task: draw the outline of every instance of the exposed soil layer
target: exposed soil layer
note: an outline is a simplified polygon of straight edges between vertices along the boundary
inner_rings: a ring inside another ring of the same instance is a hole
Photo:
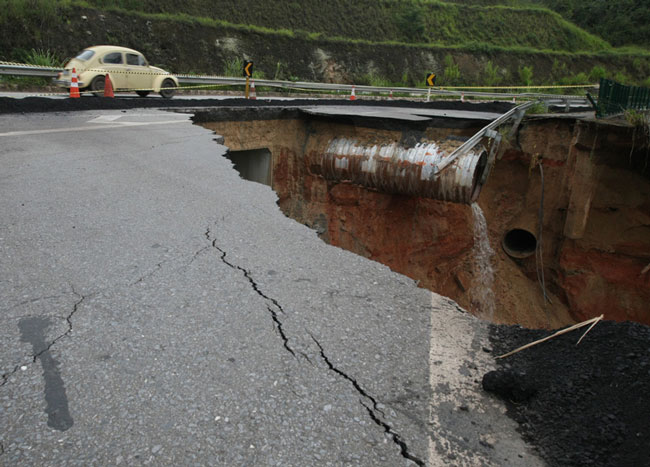
[[[641,324],[628,322],[618,323],[605,321],[597,324],[577,347],[577,341],[586,328],[563,335],[498,361],[499,369],[484,375],[483,388],[497,394],[507,402],[509,415],[520,424],[520,429],[527,441],[538,447],[541,456],[553,466],[650,466],[650,401],[650,328]],[[495,326],[490,330],[494,356],[500,355],[550,334],[549,332],[524,329],[518,326]]]
[[[554,116],[527,118],[512,138],[502,144],[502,150],[478,200],[487,221],[487,234],[492,251],[487,259],[494,272],[493,287],[494,305],[485,304],[483,269],[475,263],[481,242],[477,242],[472,231],[477,225],[469,206],[366,188],[344,181],[327,181],[319,174],[318,163],[332,139],[343,138],[368,146],[398,144],[408,147],[419,141],[435,141],[443,145],[447,138],[465,138],[474,134],[485,122],[445,121],[418,123],[345,116],[320,119],[294,109],[230,109],[199,111],[193,120],[223,136],[226,145],[234,151],[268,148],[272,155],[272,186],[279,198],[278,204],[286,215],[315,229],[324,241],[377,261],[416,280],[424,287],[450,298],[472,312],[496,323],[554,328],[602,314],[609,320],[650,323],[650,276],[646,267],[650,261],[650,172],[648,168],[647,144],[632,127],[574,117]],[[523,229],[534,239],[527,256],[513,257],[501,245],[511,232]],[[543,267],[547,303],[539,284]]]

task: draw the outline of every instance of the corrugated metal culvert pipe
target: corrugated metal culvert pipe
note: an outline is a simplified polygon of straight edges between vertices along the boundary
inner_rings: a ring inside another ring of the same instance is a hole
[[[312,170],[328,180],[339,181],[347,181],[388,193],[400,194],[468,204],[477,199],[482,185],[482,176],[487,168],[488,156],[484,147],[479,144],[457,158],[447,167],[439,173],[437,167],[463,142],[452,140],[437,142],[421,143],[411,148],[406,148],[396,143],[384,145],[363,145],[352,139],[344,138],[337,138],[330,141],[324,154],[316,154],[310,165]]]

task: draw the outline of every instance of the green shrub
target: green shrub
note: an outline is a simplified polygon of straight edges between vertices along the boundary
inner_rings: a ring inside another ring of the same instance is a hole
[[[244,62],[242,58],[237,57],[229,60],[224,60],[224,76],[231,77],[242,77],[243,71]]]
[[[409,87],[411,83],[411,79],[410,81],[408,70],[405,70],[402,75],[400,85],[403,87]]]
[[[533,73],[533,69],[532,64],[531,66],[527,66],[519,67],[518,71],[518,75],[521,83],[526,86],[530,86],[534,83],[532,81]]]
[[[384,77],[380,76],[375,73],[366,73],[354,77],[354,81],[356,84],[363,85],[378,87],[390,87],[394,84],[388,79]]]
[[[454,86],[460,84],[460,73],[459,66],[455,63],[453,58],[451,54],[447,54],[444,59],[445,67],[443,75],[444,81],[444,85],[448,85]]]
[[[62,60],[57,57],[54,53],[49,50],[37,49],[39,50],[33,49],[23,55],[22,60],[25,63],[40,66],[56,68],[61,68],[64,64]]]
[[[492,65],[492,61],[488,61],[485,66],[485,74],[484,72],[485,78],[485,84],[488,86],[495,86],[499,84],[503,78],[499,75],[499,71],[498,66]]]
[[[553,79],[557,81],[564,77],[568,75],[569,73],[567,65],[565,61],[560,62],[558,59],[554,59],[551,71],[552,80]]]
[[[568,86],[577,85],[583,85],[588,84],[591,82],[587,74],[583,72],[581,72],[575,75],[564,77],[558,81],[562,85],[570,85]]]
[[[593,67],[588,76],[588,80],[593,83],[598,82],[602,77],[603,79],[606,75],[606,70],[604,67],[598,66],[597,65]]]
[[[613,79],[615,81],[621,84],[623,84],[627,85],[631,84],[631,80],[624,72],[619,70],[614,74]]]

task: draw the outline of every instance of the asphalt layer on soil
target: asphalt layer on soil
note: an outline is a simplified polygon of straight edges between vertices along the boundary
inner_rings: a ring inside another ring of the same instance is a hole
[[[411,108],[421,108],[455,110],[470,110],[488,112],[504,113],[512,108],[513,104],[506,102],[497,102],[475,103],[455,101],[442,101],[424,102],[404,100],[379,101],[375,100],[358,100],[354,101],[339,99],[321,99],[317,101],[312,99],[272,100],[247,100],[242,98],[226,99],[192,99],[191,101],[179,99],[138,98],[99,98],[92,96],[84,96],[80,98],[54,99],[42,97],[29,97],[21,99],[6,97],[0,97],[0,113],[59,112],[90,110],[153,108],[170,109],[212,107],[286,107],[324,105],[375,106]]]
[[[579,329],[500,360],[498,370],[484,375],[483,388],[502,397],[508,403],[508,414],[518,422],[525,440],[538,447],[540,455],[552,466],[646,466],[650,465],[650,346],[650,327],[635,323],[599,322],[577,347],[576,343],[587,328]],[[549,331],[528,330],[517,326],[492,326],[491,339],[495,356],[503,354],[548,335]]]

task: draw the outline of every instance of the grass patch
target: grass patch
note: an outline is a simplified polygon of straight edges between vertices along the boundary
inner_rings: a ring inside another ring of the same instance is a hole
[[[134,11],[145,13],[208,19],[223,24],[243,26],[258,31],[303,31],[299,35],[313,40],[334,36],[375,41],[395,41],[401,43],[434,43],[445,45],[473,42],[504,46],[512,45],[540,49],[594,52],[611,47],[606,41],[579,28],[551,10],[539,7],[487,6],[469,5],[431,0],[329,0],[325,9],[321,0],[303,0],[299,3],[276,0],[261,2],[197,0],[189,2],[174,2],[170,0],[87,0],[82,3],[103,9]]]

